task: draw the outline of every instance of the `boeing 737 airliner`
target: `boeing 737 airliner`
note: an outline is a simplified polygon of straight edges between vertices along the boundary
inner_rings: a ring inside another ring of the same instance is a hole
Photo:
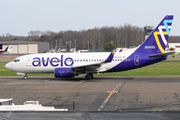
[[[172,25],[173,15],[167,15],[154,30],[150,35],[144,42],[144,43],[136,48],[130,49],[123,52],[112,53],[108,52],[102,53],[53,53],[35,54],[25,55],[14,59],[14,61],[8,63],[4,66],[8,69],[16,72],[20,74],[25,74],[24,79],[27,79],[27,74],[30,73],[54,73],[54,76],[57,77],[61,78],[66,77],[72,77],[76,76],[80,74],[86,74],[85,79],[89,80],[93,78],[93,74],[99,73],[110,72],[114,72],[128,70],[145,66],[159,62],[165,60],[170,52],[166,52],[165,50],[167,43],[170,31]]]

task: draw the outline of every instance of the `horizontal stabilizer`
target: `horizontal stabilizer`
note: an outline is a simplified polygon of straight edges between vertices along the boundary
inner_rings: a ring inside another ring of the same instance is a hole
[[[149,57],[155,57],[164,56],[172,53],[176,53],[173,51],[167,51],[164,53],[152,55]]]

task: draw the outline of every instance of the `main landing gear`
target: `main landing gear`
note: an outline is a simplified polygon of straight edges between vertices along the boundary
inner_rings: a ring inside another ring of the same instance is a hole
[[[87,80],[93,79],[93,74],[91,73],[87,73],[85,77],[86,81]]]
[[[22,78],[26,80],[27,78],[28,80],[28,76],[25,74],[26,75]]]

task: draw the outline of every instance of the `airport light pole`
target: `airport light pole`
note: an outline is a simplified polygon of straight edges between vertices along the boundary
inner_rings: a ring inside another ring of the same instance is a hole
[[[68,42],[66,40],[66,51],[67,53],[67,48]]]
[[[51,50],[53,50],[54,46],[53,45],[53,41],[51,41]]]
[[[60,40],[60,53],[61,51],[61,38]]]
[[[57,52],[57,39],[56,42],[56,47],[55,52]]]
[[[71,41],[69,41],[69,51],[71,48]]]
[[[76,38],[75,40],[75,51],[76,49]]]
[[[87,41],[88,45],[88,52],[89,50],[89,41]]]

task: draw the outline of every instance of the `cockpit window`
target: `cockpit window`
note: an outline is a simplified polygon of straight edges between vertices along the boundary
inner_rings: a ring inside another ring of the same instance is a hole
[[[15,62],[19,62],[21,60],[17,59],[12,60]]]

